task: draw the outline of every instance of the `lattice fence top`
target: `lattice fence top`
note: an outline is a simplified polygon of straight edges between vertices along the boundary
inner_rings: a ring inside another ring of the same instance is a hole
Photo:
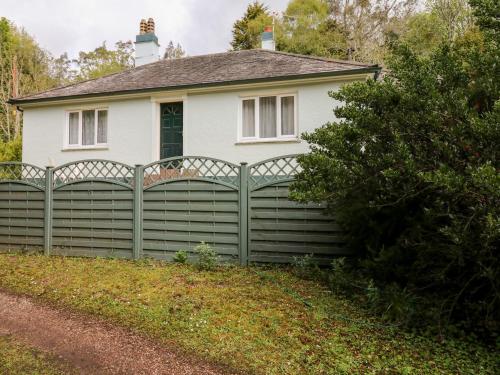
[[[301,171],[301,168],[296,158],[296,155],[288,155],[266,160],[249,166],[249,186],[254,190],[265,185],[271,184],[283,181],[286,181],[294,179],[295,175]]]
[[[144,166],[144,186],[149,186],[162,181],[184,179],[195,179],[200,178],[212,180],[225,183],[237,187],[239,184],[239,167],[231,163],[217,159],[198,157],[181,157],[177,158],[167,159]]]
[[[107,180],[121,183],[127,185],[132,186],[134,178],[134,168],[125,164],[106,160],[84,160],[68,164],[58,167],[53,170],[53,183],[55,187],[61,186],[73,182],[85,180]]]
[[[0,181],[20,181],[24,182],[43,188],[45,187],[45,172],[42,168],[29,164],[18,162],[6,162],[4,163],[0,163]]]

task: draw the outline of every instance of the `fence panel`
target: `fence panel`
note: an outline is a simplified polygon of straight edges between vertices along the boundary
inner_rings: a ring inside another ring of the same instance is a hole
[[[300,204],[289,199],[289,187],[299,169],[295,155],[288,155],[263,161],[249,166],[249,262],[260,262],[289,263],[296,257],[313,254],[315,259],[321,264],[326,264],[330,262],[333,256],[346,254],[343,244],[342,234],[333,217],[324,215],[324,206],[316,204]]]
[[[143,219],[143,254],[153,258],[171,260],[176,251],[183,250],[190,252],[202,241],[213,245],[221,257],[226,260],[236,260],[239,256],[239,167],[235,165],[221,160],[201,157],[183,157],[164,160],[144,166]]]
[[[300,168],[294,154],[263,161],[249,166],[243,163],[239,166],[222,160],[203,157],[180,157],[163,160],[135,168],[121,163],[104,160],[85,160],[63,165],[51,170],[20,163],[0,163],[0,248],[13,249],[45,248],[46,255],[50,253],[78,256],[109,256],[129,258],[151,257],[170,261],[178,250],[192,251],[202,241],[212,245],[224,261],[238,261],[244,265],[250,262],[290,262],[296,257],[313,254],[318,262],[326,265],[335,255],[347,255],[341,231],[334,217],[324,215],[324,206],[317,204],[300,204],[289,199],[289,187]]]
[[[76,256],[109,256],[125,258],[132,258],[133,247],[133,168],[123,164],[102,160],[85,160],[61,166],[53,170],[52,239],[52,253]]]
[[[27,164],[14,162],[0,163],[0,245],[3,249],[10,250],[24,250],[39,249],[43,247],[44,243],[44,210],[45,188],[45,171],[38,167]]]

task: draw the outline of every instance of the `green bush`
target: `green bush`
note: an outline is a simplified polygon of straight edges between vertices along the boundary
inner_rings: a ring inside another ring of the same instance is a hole
[[[22,137],[18,137],[12,141],[6,142],[0,141],[0,161],[20,161],[22,157]]]
[[[424,327],[433,324],[442,327],[451,322],[463,329],[472,330],[484,337],[495,338],[499,329],[500,282],[498,250],[500,246],[500,164],[497,157],[500,141],[500,50],[498,33],[490,30],[484,16],[476,21],[483,29],[470,32],[449,45],[444,45],[430,57],[419,57],[403,45],[394,45],[388,72],[384,78],[346,85],[338,92],[331,92],[330,97],[345,104],[334,111],[339,120],[302,136],[310,144],[311,152],[298,158],[303,169],[293,187],[292,197],[300,201],[325,201],[348,233],[349,245],[358,253],[353,265],[378,290],[376,299],[385,301],[387,316],[409,315],[408,324]]]
[[[189,256],[188,258],[188,253],[184,250],[180,250],[176,252],[173,258],[173,262],[183,264],[187,263]]]
[[[199,269],[204,270],[213,270],[217,263],[218,257],[216,252],[208,243],[202,242],[194,248],[195,251],[198,255],[197,265]]]

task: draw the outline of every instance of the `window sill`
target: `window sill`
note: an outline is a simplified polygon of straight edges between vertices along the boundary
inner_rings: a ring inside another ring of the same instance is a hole
[[[259,139],[245,140],[241,140],[235,143],[235,145],[241,145],[256,144],[277,143],[301,143],[300,139],[296,138],[273,138],[269,139]]]
[[[61,151],[65,152],[70,151],[90,151],[103,150],[107,150],[110,148],[106,145],[99,146],[83,147],[66,147],[61,150]]]

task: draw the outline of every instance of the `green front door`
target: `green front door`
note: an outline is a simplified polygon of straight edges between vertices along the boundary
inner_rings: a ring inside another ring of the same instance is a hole
[[[182,101],[177,103],[167,103],[161,104],[160,133],[160,158],[163,159],[183,155],[183,105]]]

